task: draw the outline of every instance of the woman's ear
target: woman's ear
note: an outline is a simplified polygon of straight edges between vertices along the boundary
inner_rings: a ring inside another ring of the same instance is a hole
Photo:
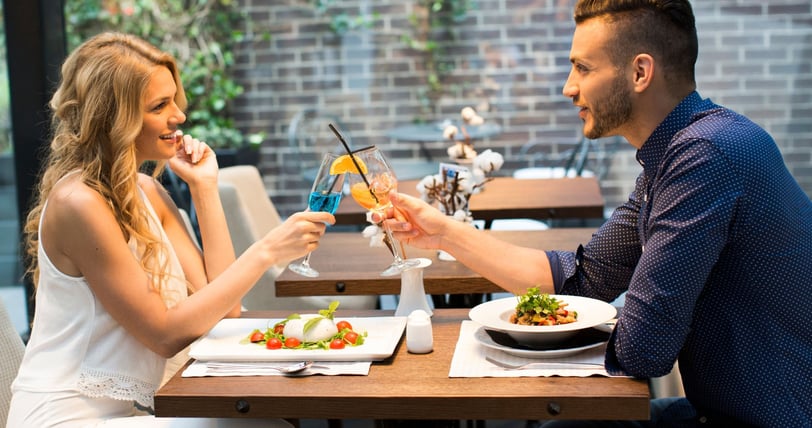
[[[632,81],[635,92],[640,93],[645,91],[653,82],[655,70],[655,62],[652,56],[648,54],[638,54],[632,61],[633,82]]]

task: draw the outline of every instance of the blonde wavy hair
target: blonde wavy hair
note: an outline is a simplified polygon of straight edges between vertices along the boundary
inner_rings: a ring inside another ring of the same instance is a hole
[[[171,55],[132,35],[108,32],[90,38],[68,56],[61,68],[61,81],[49,104],[52,113],[51,126],[52,139],[36,194],[24,228],[28,272],[36,286],[39,278],[39,265],[37,257],[39,221],[45,204],[54,186],[61,178],[74,171],[79,171],[81,181],[99,193],[108,203],[126,240],[135,239],[139,249],[143,249],[139,263],[151,277],[153,286],[160,292],[167,279],[166,260],[160,260],[166,246],[150,231],[148,215],[137,186],[137,174],[143,165],[136,165],[135,140],[142,128],[145,92],[155,66],[163,66],[170,70],[178,87],[174,102],[182,109],[186,109],[186,99],[175,60]],[[163,171],[165,162],[160,161],[151,173],[154,179]]]

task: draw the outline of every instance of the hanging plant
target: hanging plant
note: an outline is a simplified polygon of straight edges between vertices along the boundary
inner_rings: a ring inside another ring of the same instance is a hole
[[[345,12],[334,13],[330,8],[336,3],[336,0],[313,0],[313,5],[316,11],[320,15],[329,16],[329,25],[331,32],[337,35],[343,35],[355,30],[371,28],[379,17],[379,13],[375,12],[371,14],[361,14],[353,16]]]
[[[264,138],[263,134],[246,135],[235,128],[231,109],[233,100],[243,93],[243,88],[229,75],[234,62],[233,51],[244,38],[243,28],[247,18],[235,0],[65,0],[66,33],[70,50],[88,38],[103,31],[118,31],[136,35],[173,54],[178,61],[182,80],[188,97],[187,118],[184,131],[207,142],[214,148],[239,148],[247,145],[257,147]]]
[[[455,27],[466,19],[468,13],[472,8],[472,2],[468,0],[418,0],[415,5],[414,11],[410,16],[409,20],[414,34],[404,34],[401,38],[402,42],[409,48],[422,53],[425,61],[426,79],[425,89],[419,93],[424,116],[435,117],[433,109],[437,101],[448,92],[444,79],[453,72],[455,68],[454,62],[446,59],[444,47],[456,39]]]

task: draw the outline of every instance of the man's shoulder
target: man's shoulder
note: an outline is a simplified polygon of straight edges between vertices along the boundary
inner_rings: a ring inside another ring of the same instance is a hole
[[[747,117],[729,108],[711,103],[706,108],[696,112],[689,123],[680,133],[680,138],[693,139],[703,139],[722,142],[736,140],[760,140],[767,143],[773,143],[772,137],[760,126]]]

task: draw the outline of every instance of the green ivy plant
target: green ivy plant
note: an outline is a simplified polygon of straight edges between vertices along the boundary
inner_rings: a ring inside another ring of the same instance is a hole
[[[119,31],[136,35],[173,54],[179,62],[181,76],[188,100],[187,121],[183,128],[185,132],[207,142],[214,148],[238,148],[246,146],[258,146],[264,139],[264,133],[247,135],[236,129],[232,115],[232,101],[245,90],[229,74],[234,62],[233,50],[244,38],[243,28],[248,19],[235,0],[65,0],[65,16],[68,47],[72,49],[91,36],[104,31]]]
[[[362,13],[357,16],[352,16],[345,12],[335,12],[330,8],[338,1],[334,0],[313,0],[313,4],[314,8],[319,15],[329,16],[329,25],[330,31],[337,35],[343,35],[355,30],[371,28],[379,17],[379,13],[375,12],[370,14]]]
[[[419,94],[424,113],[430,117],[434,117],[433,109],[437,102],[448,90],[444,83],[445,77],[451,74],[455,67],[453,62],[445,60],[444,42],[455,40],[454,27],[466,19],[467,14],[473,7],[471,0],[416,0],[416,11],[410,15],[409,20],[413,30],[413,34],[404,34],[401,38],[402,42],[408,47],[423,54],[426,61],[426,88]],[[418,118],[416,122],[423,121]]]

